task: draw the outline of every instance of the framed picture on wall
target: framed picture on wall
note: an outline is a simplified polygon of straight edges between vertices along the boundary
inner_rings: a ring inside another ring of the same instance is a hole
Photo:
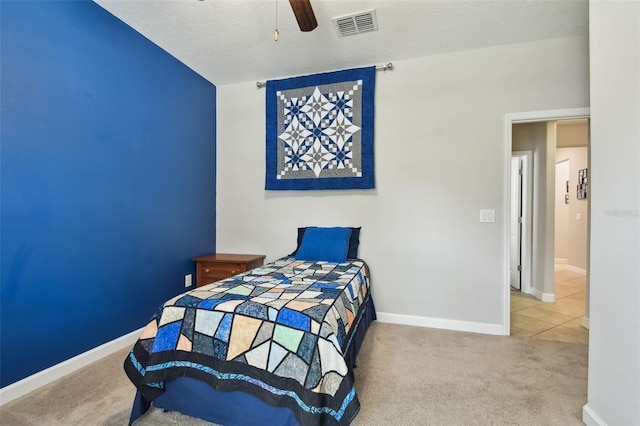
[[[577,197],[579,199],[586,199],[588,194],[588,170],[587,168],[579,170],[578,174]]]

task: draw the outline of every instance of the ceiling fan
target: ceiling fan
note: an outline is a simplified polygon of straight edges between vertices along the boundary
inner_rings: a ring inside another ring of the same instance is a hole
[[[312,31],[314,29],[318,26],[315,16],[314,12],[311,5],[310,0],[289,0],[291,6],[301,31],[306,32]]]

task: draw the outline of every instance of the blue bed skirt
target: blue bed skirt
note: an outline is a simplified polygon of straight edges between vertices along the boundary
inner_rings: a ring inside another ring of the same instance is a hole
[[[296,426],[300,425],[292,410],[288,408],[269,405],[255,396],[239,391],[218,391],[206,383],[189,377],[181,377],[165,381],[165,391],[152,402],[155,407],[177,412],[211,422],[226,426],[261,426],[265,425]],[[357,326],[352,336],[345,355],[345,359],[349,367],[349,371],[353,379],[356,358],[369,325],[376,319],[376,314],[373,299],[369,296]],[[131,425],[150,408],[151,403],[145,400],[138,390],[135,397],[129,424]]]

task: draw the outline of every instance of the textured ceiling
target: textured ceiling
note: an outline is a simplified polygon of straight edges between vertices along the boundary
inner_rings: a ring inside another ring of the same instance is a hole
[[[398,60],[506,44],[588,34],[588,0],[465,0],[311,0],[319,26],[310,33],[302,33],[299,29],[287,0],[112,0],[95,0],[100,5],[216,85],[269,79],[392,62]],[[379,31],[339,38],[330,19],[371,9],[376,9]],[[276,25],[276,4],[279,35],[278,43],[272,39]]]

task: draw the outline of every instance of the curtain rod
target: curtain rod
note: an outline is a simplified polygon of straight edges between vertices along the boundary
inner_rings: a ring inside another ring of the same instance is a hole
[[[375,67],[376,71],[384,71],[393,69],[393,65],[391,62],[383,65],[379,65]],[[258,82],[260,81],[256,82],[256,87],[258,88],[262,88],[266,86],[266,82]]]

